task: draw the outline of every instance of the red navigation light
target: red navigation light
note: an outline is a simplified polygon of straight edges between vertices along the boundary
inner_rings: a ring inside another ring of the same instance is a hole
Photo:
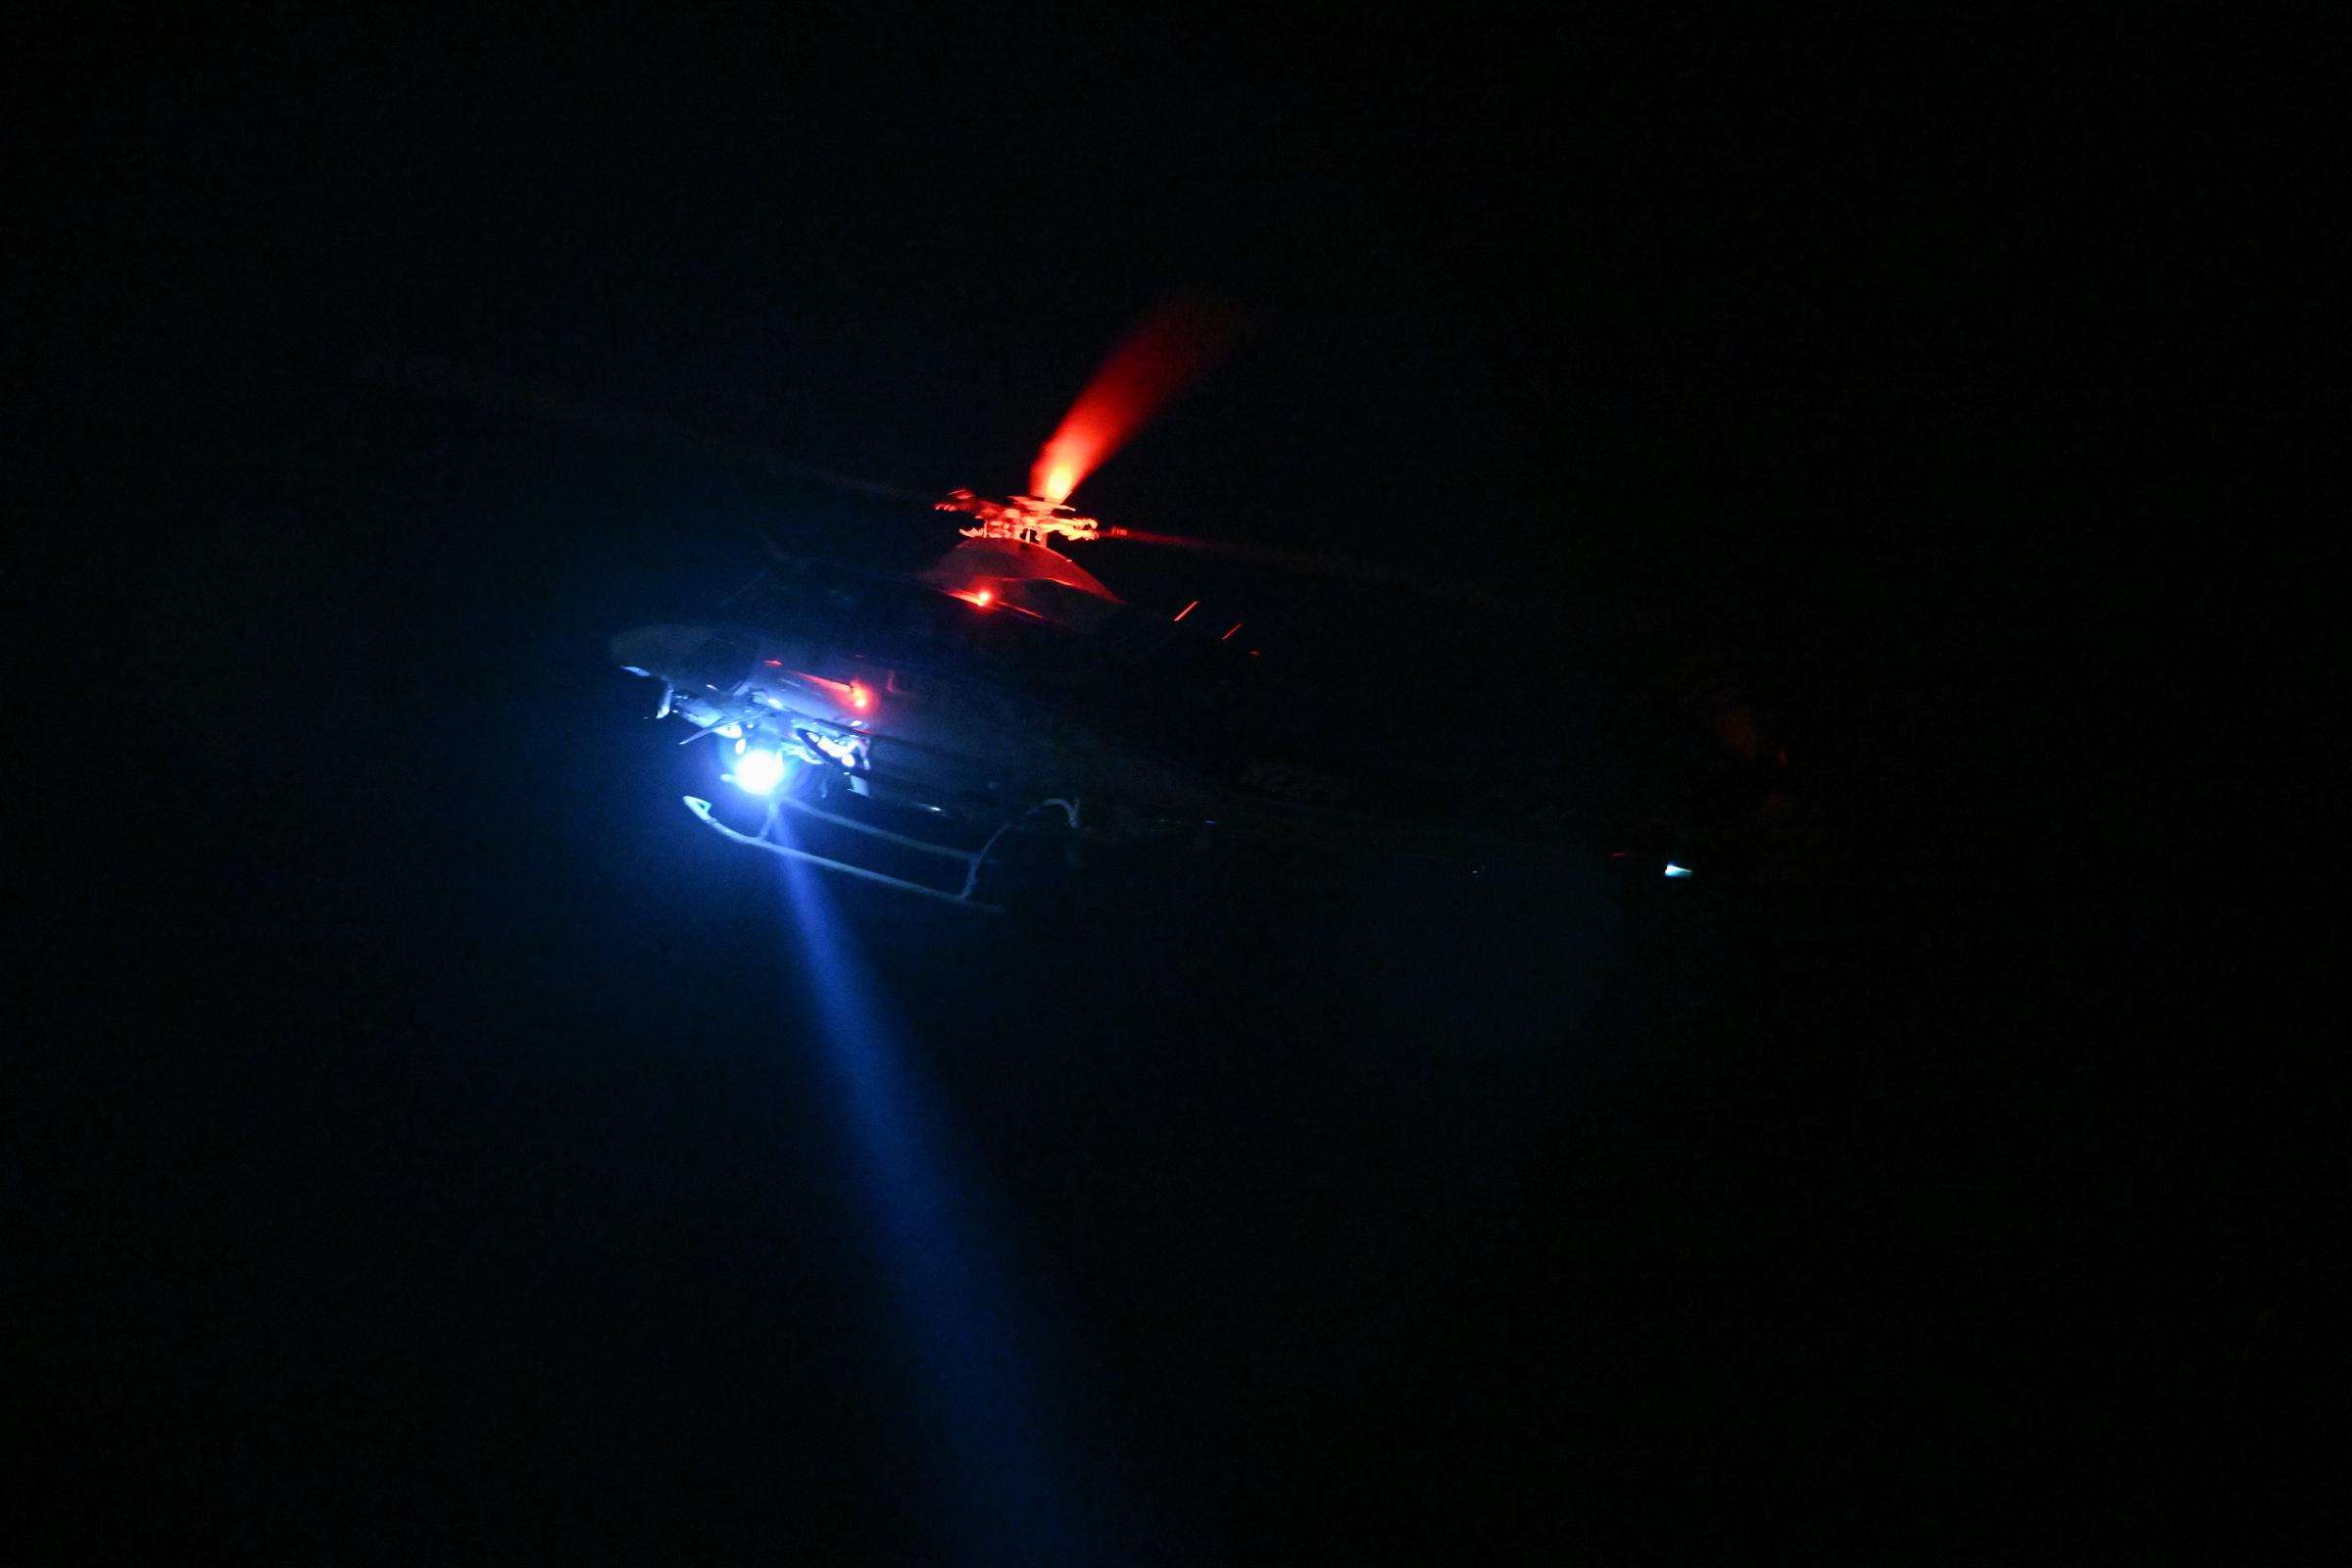
[[[861,711],[869,710],[873,706],[873,692],[861,681],[844,682],[810,674],[798,674],[797,678],[823,692],[838,704]]]

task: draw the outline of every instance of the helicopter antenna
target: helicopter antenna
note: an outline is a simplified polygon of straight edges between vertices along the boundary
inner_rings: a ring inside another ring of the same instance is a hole
[[[1047,547],[1050,536],[1057,535],[1076,541],[1094,540],[1102,536],[1099,519],[1075,514],[1069,506],[1036,495],[1017,495],[1001,502],[981,497],[968,489],[958,489],[935,504],[935,510],[970,514],[978,519],[978,525],[957,530],[965,538],[1008,539]]]

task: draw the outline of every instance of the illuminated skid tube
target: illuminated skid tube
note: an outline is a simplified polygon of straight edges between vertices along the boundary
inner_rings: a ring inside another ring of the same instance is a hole
[[[1004,913],[1004,906],[978,902],[973,898],[981,871],[1002,836],[1028,818],[1054,808],[1074,825],[1076,814],[1072,802],[1056,799],[1042,801],[1022,816],[1000,824],[978,850],[963,850],[905,835],[854,820],[785,797],[772,800],[767,819],[758,835],[743,832],[717,820],[710,801],[688,795],[682,801],[699,819],[728,840],[764,852],[983,913]],[[955,893],[810,851],[777,843],[770,835],[778,819],[777,807],[914,851],[961,862],[966,870],[961,888]]]

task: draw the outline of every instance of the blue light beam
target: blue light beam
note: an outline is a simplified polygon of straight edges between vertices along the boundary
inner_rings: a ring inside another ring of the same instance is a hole
[[[1033,1321],[1006,1267],[1004,1231],[982,1182],[949,1154],[951,1115],[909,1055],[903,1024],[859,954],[848,942],[831,892],[808,864],[776,861],[787,917],[797,931],[827,1087],[844,1115],[846,1152],[909,1348],[910,1398],[937,1462],[949,1507],[936,1523],[951,1560],[1074,1563],[1124,1558],[1113,1546],[1106,1487],[1079,1484],[1067,1404],[1037,1351]]]

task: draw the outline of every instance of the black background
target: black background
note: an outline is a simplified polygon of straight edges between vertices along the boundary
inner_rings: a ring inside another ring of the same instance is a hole
[[[2326,1476],[2308,1294],[2332,1179],[2307,991],[2341,930],[2327,884],[2342,815],[2306,772],[2341,710],[2318,501],[2327,402],[2316,96],[2243,38],[1852,32],[1720,17],[1642,29],[1345,24],[1285,36],[1064,20],[983,30],[919,14],[854,35],[665,23],[352,37],[300,22],[198,39],[101,30],[23,63],[19,621],[26,749],[11,1200],[22,1555],[60,1562],[106,1550],[1044,1559],[1082,1549],[1110,1560],[1315,1554],[1935,1557],[2286,1538]],[[1321,575],[1102,544],[1087,564],[1147,607],[1213,600],[1347,711],[1409,687],[1481,741],[1482,776],[1578,795],[1570,713],[1675,706],[1734,670],[1788,720],[1814,835],[1800,886],[1694,938],[1647,935],[1583,895],[1488,910],[1161,897],[1016,932],[837,890],[814,918],[675,808],[693,779],[602,655],[612,630],[710,604],[757,565],[760,535],[904,565],[940,542],[923,510],[807,477],[1005,491],[1111,343],[1169,296],[1221,299],[1245,326],[1235,351],[1081,491],[1107,520],[1324,557]],[[947,1211],[1024,1346],[974,1411],[921,1358],[829,1053],[852,1048],[926,1086],[918,1136],[959,1184]],[[1040,1512],[1002,1509],[954,1434],[1023,1430],[992,1397],[1038,1400]]]

